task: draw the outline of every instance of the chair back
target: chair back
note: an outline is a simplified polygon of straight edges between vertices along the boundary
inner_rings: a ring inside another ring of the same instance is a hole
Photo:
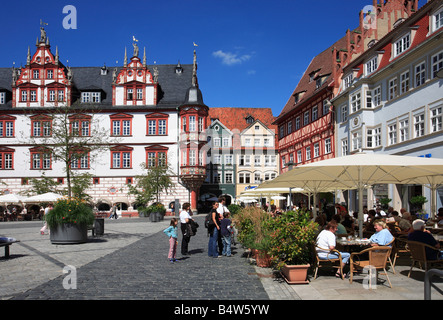
[[[377,268],[385,268],[387,261],[388,258],[391,252],[391,247],[383,246],[379,246],[377,247],[373,247],[368,250],[369,254],[369,264],[374,267]]]
[[[422,261],[426,261],[426,253],[424,244],[420,242],[412,241],[407,241],[407,245],[410,252],[413,260]]]

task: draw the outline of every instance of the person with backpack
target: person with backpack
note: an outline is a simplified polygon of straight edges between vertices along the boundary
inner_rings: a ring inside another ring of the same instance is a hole
[[[208,245],[208,255],[209,257],[218,258],[219,256],[218,250],[217,246],[220,228],[220,221],[217,209],[219,207],[219,203],[218,202],[214,202],[211,210],[208,216],[207,223],[205,223],[208,229],[209,240]]]

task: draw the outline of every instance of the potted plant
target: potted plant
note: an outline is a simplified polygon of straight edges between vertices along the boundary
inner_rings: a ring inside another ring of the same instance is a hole
[[[274,265],[281,273],[287,282],[291,284],[307,283],[307,272],[309,268],[312,257],[312,250],[318,228],[318,224],[311,220],[309,212],[301,210],[287,212],[268,221],[267,229],[271,230],[270,235],[270,246],[268,251],[271,256],[272,261]]]
[[[387,209],[388,208],[388,204],[392,201],[392,199],[385,197],[384,198],[380,198],[380,200],[379,201],[382,206],[383,209]]]
[[[88,205],[86,201],[75,198],[63,198],[56,202],[53,209],[49,211],[45,218],[46,221],[50,230],[50,239],[52,244],[72,244],[85,243],[87,240],[87,228],[94,223],[95,217],[92,208]]]
[[[271,263],[270,255],[268,253],[270,246],[270,230],[266,227],[268,222],[271,218],[269,214],[259,208],[253,207],[248,207],[240,209],[233,219],[233,221],[238,230],[238,241],[245,247],[250,248],[256,261],[257,266],[262,267],[270,267]]]
[[[427,219],[428,217],[428,216],[423,208],[423,205],[428,201],[426,197],[419,195],[417,196],[415,196],[410,199],[410,203],[415,207],[418,209],[417,214],[420,219]]]
[[[153,222],[157,222],[163,220],[166,210],[165,206],[161,203],[160,202],[156,202],[147,207],[145,212],[147,213],[150,218],[150,221]]]

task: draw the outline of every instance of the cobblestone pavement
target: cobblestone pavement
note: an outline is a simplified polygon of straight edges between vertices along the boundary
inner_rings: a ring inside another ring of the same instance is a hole
[[[408,258],[400,258],[397,263],[394,275],[390,269],[388,274],[393,286],[389,287],[382,274],[375,290],[368,290],[364,285],[362,276],[357,276],[351,285],[348,280],[337,279],[327,269],[319,271],[319,277],[306,285],[289,285],[270,269],[257,267],[246,258],[244,250],[238,245],[234,248],[234,257],[211,258],[207,256],[207,246],[208,240],[203,223],[203,214],[196,217],[200,225],[197,235],[191,238],[189,248],[191,255],[182,257],[178,248],[178,263],[170,263],[167,256],[169,246],[167,237],[162,232],[169,224],[170,219],[166,217],[164,221],[153,223],[144,218],[105,220],[105,235],[98,237],[90,237],[87,243],[79,245],[52,245],[49,240],[49,235],[40,235],[41,222],[8,222],[0,223],[0,235],[17,238],[21,242],[11,245],[11,258],[6,260],[0,247],[0,300],[7,300],[160,300],[336,300],[424,300],[423,286],[424,272],[415,267],[410,278],[406,277],[410,266]],[[77,289],[65,290],[62,283],[70,273],[64,274],[62,269],[67,266],[76,267]],[[431,294],[432,300],[443,300],[443,279],[435,279]],[[181,240],[181,235],[179,230],[179,248]]]

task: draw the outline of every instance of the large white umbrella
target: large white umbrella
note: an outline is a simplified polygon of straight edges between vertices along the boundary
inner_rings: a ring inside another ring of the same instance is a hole
[[[369,154],[363,153],[357,153],[357,154],[329,159],[308,164],[296,167],[271,181],[266,183],[263,187],[290,186],[298,187],[315,192],[325,192],[328,188],[345,189],[358,189],[359,193],[359,225],[361,236],[363,227],[363,208],[362,195],[365,187],[375,184],[395,184],[418,183],[423,182],[426,177],[432,177],[436,180],[443,180],[443,159],[401,156],[373,153]]]
[[[9,193],[11,194],[0,195],[0,203],[11,203],[11,204],[23,202],[23,201],[27,198],[16,194]]]
[[[55,202],[58,200],[64,197],[64,196],[61,195],[56,193],[50,192],[46,193],[40,194],[27,198],[22,202],[31,203],[51,202]]]

